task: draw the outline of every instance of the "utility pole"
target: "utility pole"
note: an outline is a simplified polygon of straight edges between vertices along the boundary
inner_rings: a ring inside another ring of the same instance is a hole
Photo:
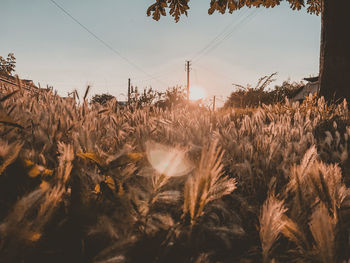
[[[131,80],[129,77],[128,82],[128,104],[130,104],[130,100],[131,86]]]
[[[191,63],[190,61],[186,61],[186,65],[187,79],[187,100],[189,101],[190,84],[190,63]]]

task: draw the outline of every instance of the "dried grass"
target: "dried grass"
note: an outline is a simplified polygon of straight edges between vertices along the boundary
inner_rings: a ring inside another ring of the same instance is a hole
[[[289,102],[244,110],[227,110],[213,113],[203,108],[183,105],[172,109],[140,108],[120,108],[114,100],[103,106],[90,104],[87,100],[88,88],[81,102],[76,91],[73,98],[63,99],[51,90],[32,90],[2,86],[0,92],[0,251],[4,262],[38,261],[47,262],[56,257],[61,261],[134,262],[146,261],[155,262],[236,262],[240,260],[250,262],[268,261],[283,262],[337,262],[347,261],[349,225],[348,209],[350,173],[348,139],[350,135],[349,114],[346,104],[328,106],[322,99],[311,97],[301,104]]]

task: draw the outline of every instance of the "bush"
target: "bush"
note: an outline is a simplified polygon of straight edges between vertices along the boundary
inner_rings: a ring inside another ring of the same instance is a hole
[[[130,98],[130,105],[134,106],[138,108],[142,108],[148,106],[155,106],[156,108],[169,109],[177,106],[186,102],[186,97],[185,92],[183,87],[178,86],[168,88],[165,92],[161,92],[155,91],[151,88],[147,89],[147,88],[141,93],[139,93],[137,87],[131,89]]]
[[[11,74],[15,71],[16,63],[16,59],[13,53],[9,53],[7,58],[5,60],[4,58],[0,56],[0,73],[2,73],[8,75],[13,75]]]
[[[257,107],[263,104],[273,104],[283,102],[287,96],[287,98],[291,98],[296,95],[296,93],[303,85],[303,83],[291,83],[288,81],[283,82],[282,86],[277,86],[277,84],[273,90],[266,90],[266,88],[274,81],[273,77],[277,74],[275,72],[269,76],[266,76],[260,79],[255,87],[248,86],[244,87],[240,85],[234,85],[239,89],[236,91],[231,93],[231,94],[225,103],[223,108],[234,107],[238,107],[242,108],[249,107]]]
[[[104,94],[100,94],[102,95],[97,94],[92,97],[91,102],[92,103],[97,103],[104,106],[108,103],[107,102],[113,99],[115,99],[115,97],[109,94],[105,94],[107,93]]]
[[[174,86],[176,87],[168,88],[165,92],[161,93],[161,98],[155,104],[156,107],[159,107],[164,109],[166,108],[170,109],[186,102],[186,97],[185,90],[183,87],[179,86]]]
[[[130,100],[129,104],[138,108],[140,108],[153,105],[155,103],[161,98],[162,94],[161,92],[158,92],[154,90],[151,88],[145,88],[142,93],[139,93],[137,87],[134,88],[136,89],[132,88],[131,91],[130,96]]]

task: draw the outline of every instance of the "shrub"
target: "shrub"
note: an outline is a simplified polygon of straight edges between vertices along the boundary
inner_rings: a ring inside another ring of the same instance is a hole
[[[0,73],[2,73],[8,75],[12,75],[12,74],[15,70],[16,59],[13,53],[9,53],[7,58],[5,60],[4,58],[0,56]]]
[[[231,93],[231,94],[225,103],[223,108],[234,107],[244,108],[247,107],[257,107],[263,104],[273,104],[285,101],[285,97],[290,98],[297,94],[296,93],[303,85],[303,83],[291,83],[288,81],[284,81],[281,86],[277,86],[277,84],[273,90],[266,90],[266,88],[274,81],[273,77],[277,74],[275,72],[269,76],[266,76],[260,79],[255,87],[252,87],[249,85],[245,87],[235,84],[235,87],[239,89]]]
[[[105,104],[106,106],[107,102],[113,99],[115,99],[115,97],[109,94],[105,93],[100,95],[98,94],[94,95],[91,100],[91,103],[97,103],[104,106]]]

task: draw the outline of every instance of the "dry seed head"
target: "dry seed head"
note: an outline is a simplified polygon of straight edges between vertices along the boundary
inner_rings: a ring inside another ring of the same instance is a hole
[[[263,262],[269,262],[270,254],[272,248],[274,244],[278,239],[280,234],[285,228],[286,222],[284,219],[284,213],[288,210],[284,206],[284,202],[277,199],[274,196],[270,195],[265,202],[262,208],[261,214],[259,219],[260,227],[259,233],[262,247]]]

